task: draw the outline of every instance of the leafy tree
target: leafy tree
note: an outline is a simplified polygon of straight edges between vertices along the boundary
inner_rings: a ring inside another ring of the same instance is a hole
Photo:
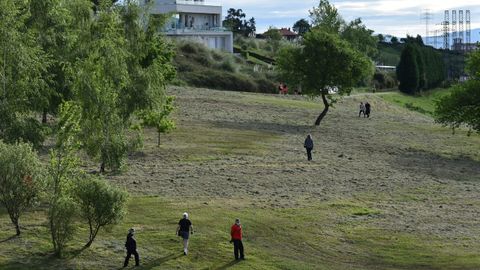
[[[242,33],[244,29],[244,25],[243,22],[246,15],[243,11],[244,10],[240,9],[231,8],[227,10],[227,16],[226,16],[224,21],[223,22],[223,26],[227,28],[236,34]]]
[[[83,146],[88,155],[99,160],[101,164],[100,171],[104,172],[106,167],[115,170],[120,168],[129,150],[132,146],[125,133],[130,126],[131,117],[135,112],[143,110],[154,110],[159,102],[163,97],[166,82],[175,76],[175,70],[171,63],[173,56],[173,49],[157,31],[159,25],[163,22],[152,16],[143,21],[137,2],[127,0],[121,8],[104,8],[92,22],[83,45],[87,48],[84,56],[77,61],[69,73],[72,80],[72,87],[76,100],[82,109],[82,129],[81,138],[83,142]]]
[[[82,128],[81,139],[88,155],[101,161],[100,171],[103,172],[107,166],[114,169],[119,168],[128,150],[127,140],[124,134],[125,125],[121,116],[123,105],[121,101],[123,91],[129,83],[127,62],[128,52],[122,33],[122,29],[117,16],[114,12],[105,10],[105,12],[100,12],[97,19],[92,22],[92,28],[89,43],[89,49],[86,57],[77,61],[70,74],[73,81],[72,87],[76,100],[82,109]]]
[[[378,42],[384,42],[385,40],[385,36],[382,34],[378,34],[377,36]]]
[[[50,205],[49,214],[48,214],[51,232],[52,240],[54,247],[54,251],[56,256],[61,258],[63,255],[63,251],[67,243],[72,240],[75,232],[77,228],[74,222],[77,216],[77,205],[71,197],[67,196],[61,196],[53,203],[55,204]]]
[[[336,90],[339,95],[349,94],[352,88],[362,79],[373,75],[373,64],[366,56],[352,48],[349,43],[340,39],[338,35],[326,32],[319,29],[313,29],[305,35],[301,46],[292,46],[281,50],[277,62],[282,76],[287,79],[290,83],[298,86],[301,85],[303,92],[313,96],[321,96],[324,105],[324,109],[315,122],[315,125],[320,125],[320,123],[327,113],[330,107],[335,101],[332,90]]]
[[[340,33],[342,27],[345,23],[338,11],[334,6],[330,4],[328,0],[320,0],[319,5],[309,10],[311,22],[313,27],[321,29],[330,33]]]
[[[436,104],[435,117],[437,122],[452,127],[453,130],[463,125],[469,127],[471,131],[473,130],[480,133],[480,54],[480,50],[471,54],[468,59],[466,70],[470,76],[470,80],[462,84],[456,86],[453,92],[449,95],[442,97]]]
[[[391,43],[394,44],[398,44],[399,42],[398,38],[394,36],[391,38]]]
[[[32,31],[26,25],[28,18],[28,1],[21,1],[5,0],[0,2],[0,125],[0,138],[7,142],[28,141],[38,146],[42,143],[45,133],[43,128],[35,117],[35,113],[42,111],[46,105],[47,101],[43,92],[47,88],[44,76],[50,62],[36,42]]]
[[[378,39],[372,35],[374,31],[369,29],[365,26],[360,18],[357,18],[346,25],[341,33],[341,37],[345,40],[349,42],[355,49],[363,53],[372,58],[378,53],[377,46]]]
[[[420,75],[417,60],[417,54],[414,45],[408,44],[403,50],[401,56],[399,65],[397,67],[397,77],[399,81],[399,89],[403,92],[410,94],[415,93],[419,86],[420,79]]]
[[[406,45],[402,52],[401,60],[397,69],[398,78],[400,82],[399,89],[405,93],[414,94],[425,89],[431,89],[440,85],[445,80],[445,67],[442,55],[435,49],[424,45],[420,38],[408,37],[405,39]],[[412,61],[411,57],[415,57]]]
[[[265,36],[268,40],[279,41],[282,39],[282,36],[279,30],[280,29],[278,29],[274,27],[269,27],[269,28],[264,34]]]
[[[174,109],[173,103],[175,98],[172,96],[167,96],[165,100],[164,104],[162,104],[158,110],[154,110],[146,111],[140,113],[140,117],[142,120],[142,125],[156,128],[158,134],[158,138],[157,145],[160,146],[160,139],[161,133],[166,133],[175,128],[175,124],[174,121],[168,118],[171,113]]]
[[[282,38],[282,36],[279,30],[280,29],[278,29],[274,27],[269,27],[269,28],[264,34],[267,39],[267,43],[272,47],[273,51],[273,52],[277,52],[280,46],[280,42]]]
[[[326,0],[320,0],[319,6],[309,11],[313,27],[331,33],[340,35],[340,37],[350,43],[352,47],[370,57],[374,57],[377,53],[377,40],[373,35],[374,30],[367,29],[360,18],[355,19],[347,24],[343,18],[342,18],[337,9]]]
[[[48,172],[48,194],[49,208],[48,213],[49,227],[55,254],[61,258],[64,247],[72,238],[76,228],[74,221],[77,211],[77,206],[72,196],[73,184],[82,175],[78,168],[79,162],[76,152],[79,148],[78,136],[80,132],[80,124],[81,108],[72,102],[68,102],[60,106],[59,115],[59,119],[56,132],[57,137],[55,147],[50,153],[50,160]]]
[[[87,177],[77,183],[76,189],[76,193],[79,203],[82,217],[86,219],[88,223],[90,232],[88,241],[85,246],[88,247],[92,244],[100,229],[108,225],[116,224],[124,217],[127,198],[127,193],[111,186],[102,178],[94,177]]]
[[[37,155],[29,144],[23,143],[7,144],[0,140],[0,204],[5,207],[16,230],[16,235],[21,235],[19,221],[20,216],[30,207],[34,204],[42,187],[43,179],[42,167]]]
[[[254,17],[251,17],[248,21],[244,21],[245,28],[245,32],[244,35],[248,37],[251,36],[253,36],[254,38],[256,31],[256,22]]]
[[[246,37],[251,36],[255,33],[256,29],[256,25],[255,18],[251,17],[249,20],[245,20],[246,16],[242,9],[237,9],[231,8],[227,11],[227,15],[223,22],[223,26],[230,30],[235,34],[239,34]]]
[[[293,28],[292,28],[294,32],[295,32],[299,35],[302,36],[310,30],[311,26],[309,22],[305,19],[301,19],[294,23]]]

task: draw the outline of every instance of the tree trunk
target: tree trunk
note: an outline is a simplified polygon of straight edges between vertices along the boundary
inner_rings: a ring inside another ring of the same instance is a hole
[[[18,219],[14,221],[14,223],[16,231],[16,235],[19,236],[21,233],[20,228],[18,223]]]
[[[85,248],[86,248],[90,247],[96,237],[96,236],[98,233],[100,227],[93,228],[92,224],[91,226],[90,224],[90,230],[89,241],[86,243]]]
[[[47,111],[48,110],[44,109],[42,115],[42,124],[46,124],[47,122]]]
[[[105,171],[105,162],[102,162],[100,168],[100,173],[104,173]]]
[[[321,122],[328,112],[330,105],[328,102],[327,97],[326,99],[326,94],[322,92],[322,98],[324,106],[324,110],[322,112],[318,117],[315,123],[316,126],[319,126]]]
[[[161,140],[160,139],[161,134],[162,133],[158,132],[158,138],[157,147],[160,147]]]

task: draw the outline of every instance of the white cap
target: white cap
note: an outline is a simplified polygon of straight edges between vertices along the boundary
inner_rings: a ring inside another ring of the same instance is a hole
[[[183,217],[188,219],[188,214],[189,213],[185,212],[183,213]]]

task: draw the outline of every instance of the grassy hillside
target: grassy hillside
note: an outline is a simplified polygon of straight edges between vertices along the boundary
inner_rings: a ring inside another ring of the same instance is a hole
[[[413,96],[409,95],[399,92],[390,92],[382,94],[380,97],[387,101],[413,111],[415,111],[426,114],[433,115],[435,108],[435,101],[448,94],[453,90],[449,88],[447,89],[436,89],[425,92],[418,96]]]
[[[169,92],[177,96],[176,118],[178,129],[164,137],[162,147],[156,147],[156,134],[152,129],[145,133],[145,148],[128,158],[128,172],[107,176],[111,182],[130,191],[129,215],[122,223],[100,234],[90,249],[82,250],[88,234],[86,226],[80,226],[75,238],[67,250],[67,259],[52,259],[44,210],[41,205],[21,218],[25,233],[19,238],[10,238],[15,233],[4,211],[0,213],[0,269],[119,269],[123,261],[126,230],[135,226],[142,266],[138,269],[480,269],[480,216],[480,135],[467,136],[461,129],[454,137],[451,131],[434,124],[430,117],[390,103],[375,94],[357,94],[336,104],[319,129],[311,126],[321,108],[319,101],[306,98],[173,87]],[[237,216],[243,221],[247,261],[234,262],[228,233],[229,227]],[[183,256],[180,241],[175,235],[176,224],[184,211],[189,212],[196,232],[192,237],[189,256]],[[315,140],[314,162],[307,163],[302,142],[309,132]],[[368,119],[357,117],[358,102],[366,100],[372,104],[372,117]],[[87,169],[96,167],[87,163]]]
[[[187,85],[197,87],[203,87],[222,90],[243,91],[247,91],[267,93],[275,93],[277,90],[276,85],[277,83],[276,74],[262,63],[256,70],[255,65],[259,60],[255,58],[247,59],[227,53],[209,49],[201,44],[189,42],[179,41],[176,45],[177,50],[174,62],[178,72],[178,76],[174,84],[181,85]]]

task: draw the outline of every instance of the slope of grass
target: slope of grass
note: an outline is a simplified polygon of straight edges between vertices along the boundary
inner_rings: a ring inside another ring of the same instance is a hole
[[[413,112],[384,100],[384,94],[359,94],[343,99],[332,108],[319,129],[311,126],[321,108],[319,101],[297,96],[267,95],[174,87],[168,92],[177,96],[175,117],[178,129],[162,137],[162,147],[156,147],[156,134],[153,129],[145,132],[145,148],[129,156],[126,173],[106,175],[113,184],[128,189],[131,194],[126,219],[119,224],[102,231],[90,249],[81,249],[88,237],[88,227],[77,220],[78,230],[63,259],[52,258],[44,204],[21,216],[23,235],[19,238],[10,238],[15,232],[5,211],[0,210],[0,269],[120,269],[123,263],[126,231],[131,227],[135,227],[142,266],[136,269],[411,269],[480,269],[478,253],[480,249],[480,198],[480,135],[466,136],[462,130],[454,137],[449,130],[434,124],[431,117]],[[237,217],[242,220],[247,261],[233,262],[233,248],[229,241],[229,227]],[[176,224],[184,211],[189,212],[195,229],[188,256],[183,256],[181,241],[175,234]],[[314,161],[306,163],[303,142],[307,133],[312,134],[315,142]],[[358,118],[357,103],[366,100],[373,104],[371,119]]]
[[[435,101],[448,94],[453,90],[451,89],[436,89],[425,92],[418,96],[414,96],[405,94],[400,92],[392,92],[381,95],[382,98],[387,101],[406,108],[410,110],[417,111],[421,113],[433,115],[435,108]]]

